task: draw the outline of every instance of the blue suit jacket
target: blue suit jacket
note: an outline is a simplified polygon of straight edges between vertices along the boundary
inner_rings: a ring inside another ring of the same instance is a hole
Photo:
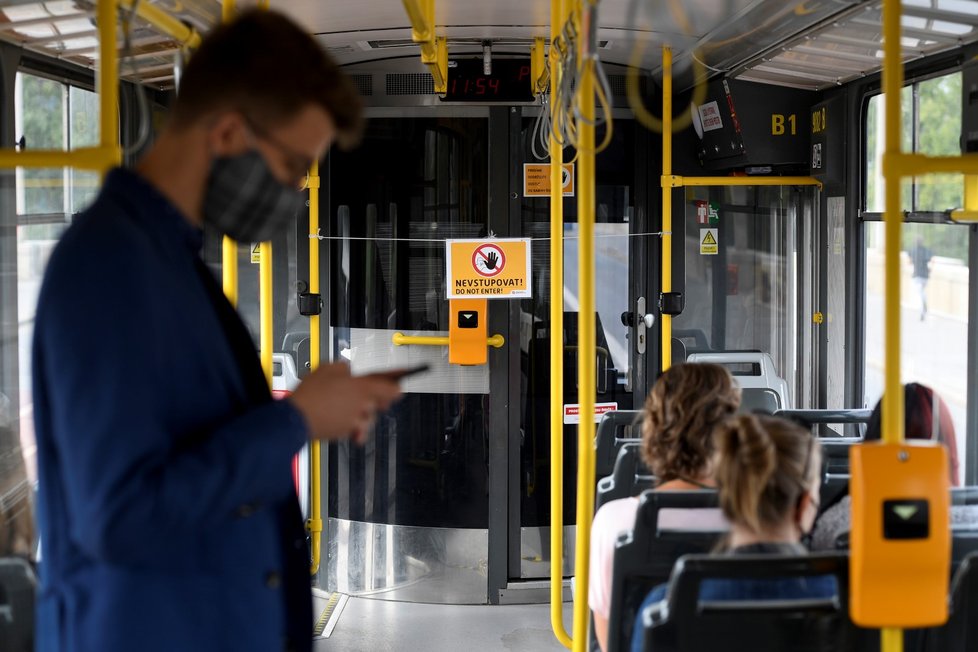
[[[52,255],[39,300],[34,345],[33,373],[39,467],[39,521],[42,538],[41,585],[37,620],[39,652],[310,650],[312,626],[307,547],[290,474],[290,460],[306,440],[306,423],[288,401],[272,402],[248,334],[198,256],[202,236],[159,193],[131,172],[112,171],[97,201],[74,221]]]

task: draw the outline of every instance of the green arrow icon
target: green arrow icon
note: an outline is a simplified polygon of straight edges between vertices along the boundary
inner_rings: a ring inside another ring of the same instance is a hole
[[[897,505],[892,508],[894,513],[902,519],[907,520],[911,519],[918,511],[918,507],[914,505]]]

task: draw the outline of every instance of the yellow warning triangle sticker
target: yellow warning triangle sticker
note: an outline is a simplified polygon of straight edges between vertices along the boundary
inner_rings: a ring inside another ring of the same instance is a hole
[[[703,245],[716,245],[717,243],[711,231],[707,230],[706,234],[702,242]]]

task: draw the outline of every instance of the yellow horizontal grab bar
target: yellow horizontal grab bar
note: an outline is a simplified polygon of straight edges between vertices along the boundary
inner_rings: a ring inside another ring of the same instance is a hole
[[[21,167],[32,168],[60,168],[69,167],[77,169],[102,172],[110,168],[121,164],[122,158],[121,148],[117,146],[107,147],[83,148],[70,151],[51,150],[21,151],[10,149],[0,149],[0,169]]]
[[[136,14],[164,34],[184,45],[194,49],[198,48],[201,42],[201,37],[198,32],[178,19],[156,6],[144,1],[136,4]],[[119,0],[119,6],[130,11],[137,0]]]
[[[671,188],[695,186],[773,186],[808,185],[822,187],[822,182],[812,177],[788,176],[750,176],[732,177],[724,176],[708,177],[686,177],[678,175],[663,175],[661,182],[662,188]]]
[[[449,346],[449,337],[445,336],[409,336],[399,332],[395,332],[392,336],[392,343],[397,346],[408,345],[439,346]],[[505,343],[504,335],[496,334],[487,338],[487,345],[496,348],[501,348]]]
[[[949,213],[949,216],[952,221],[960,223],[974,223],[978,222],[978,211],[972,210],[954,210]]]
[[[921,154],[885,153],[883,157],[883,166],[884,174],[903,177],[914,176],[919,176],[936,173],[953,173],[978,174],[978,154],[966,154],[957,156],[932,157]]]

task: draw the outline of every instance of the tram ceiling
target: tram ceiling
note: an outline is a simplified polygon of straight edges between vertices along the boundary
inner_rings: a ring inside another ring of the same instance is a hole
[[[681,81],[696,57],[711,69],[741,79],[809,89],[821,89],[879,71],[881,64],[881,0],[666,0],[601,0],[599,4],[599,54],[604,62],[627,65],[634,60],[657,76],[663,44],[674,50],[675,72]],[[395,0],[273,0],[271,5],[293,16],[322,41],[341,65],[418,56],[418,46],[411,42],[411,29],[402,3]],[[499,54],[528,54],[532,39],[549,35],[550,0],[435,0],[436,31],[448,39],[450,56],[482,54],[482,41],[489,40]],[[0,39],[73,63],[93,68],[97,55],[93,20],[95,0],[6,0],[0,12]],[[978,0],[903,0],[903,57],[910,60],[978,40]],[[169,71],[181,46],[148,23],[137,19],[130,34],[132,59],[121,69],[122,78],[164,88],[173,84]],[[220,19],[219,0],[140,0],[142,4],[162,9],[201,34]],[[254,5],[256,0],[237,0],[238,8]]]

